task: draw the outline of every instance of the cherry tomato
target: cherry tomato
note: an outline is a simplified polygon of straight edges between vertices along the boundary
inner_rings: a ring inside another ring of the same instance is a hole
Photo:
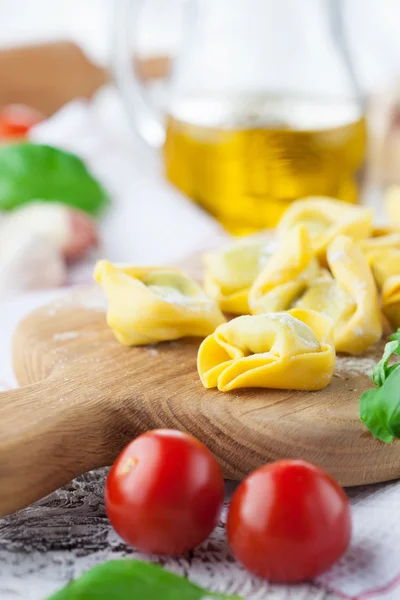
[[[105,493],[105,504],[110,521],[117,532],[125,541],[142,551],[158,554],[175,555],[185,553],[206,539],[216,526],[219,518],[224,496],[224,482],[218,463],[210,451],[193,436],[174,430],[153,430],[142,435],[133,441],[124,449],[115,462],[107,478]]]
[[[44,116],[37,111],[24,105],[8,105],[0,110],[0,139],[4,139],[16,137],[22,137],[26,135],[33,126],[43,120]]]
[[[328,569],[347,549],[351,535],[351,516],[349,502],[345,493],[335,480],[320,468],[301,460],[282,460],[259,468],[244,480],[234,493],[228,514],[227,527],[228,541],[234,556],[251,572],[272,582],[292,583],[308,580]]]

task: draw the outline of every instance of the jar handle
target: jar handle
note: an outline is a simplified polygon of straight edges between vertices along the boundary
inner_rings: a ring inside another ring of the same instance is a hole
[[[136,42],[138,38],[138,28],[141,14],[147,0],[119,0],[115,4],[115,16],[112,61],[112,69],[115,82],[120,90],[127,113],[134,127],[141,137],[150,147],[159,148],[164,144],[166,134],[165,125],[165,117],[162,111],[156,108],[148,96],[147,90],[140,77],[137,66],[132,60],[132,46],[135,53]],[[183,8],[183,30],[178,59],[184,54],[191,39],[191,32],[196,22],[198,6],[196,0],[181,0]],[[164,80],[171,81],[170,72]],[[128,25],[133,23],[133,31]],[[165,57],[171,64],[173,60]]]
[[[152,105],[147,96],[145,87],[132,63],[132,55],[130,51],[133,36],[133,46],[135,46],[140,15],[146,0],[119,0],[115,4],[115,15],[112,66],[114,79],[121,92],[126,111],[140,137],[151,147],[158,148],[162,146],[165,140],[165,128],[163,115]],[[134,32],[128,27],[128,23],[134,23]]]

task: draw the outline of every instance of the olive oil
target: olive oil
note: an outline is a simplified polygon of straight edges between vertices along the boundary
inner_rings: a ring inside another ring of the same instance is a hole
[[[311,195],[328,195],[350,202],[357,202],[356,174],[363,162],[366,146],[365,119],[359,107],[351,102],[312,100],[298,98],[253,96],[231,97],[198,95],[182,98],[171,106],[167,120],[167,134],[164,152],[166,175],[170,181],[220,221],[227,230],[234,234],[244,234],[275,225],[290,202],[300,197]]]

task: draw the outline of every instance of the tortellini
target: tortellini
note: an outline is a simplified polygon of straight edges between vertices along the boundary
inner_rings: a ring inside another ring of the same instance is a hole
[[[340,235],[328,246],[327,257],[332,276],[325,275],[325,281],[322,286],[320,280],[311,285],[305,295],[297,301],[296,306],[320,310],[333,319],[336,351],[352,354],[358,354],[364,351],[372,344],[378,341],[382,334],[382,325],[377,291],[371,270],[366,259],[355,242],[348,237]]]
[[[382,308],[383,312],[394,329],[400,328],[400,274],[397,274],[390,277],[385,281],[382,290]]]
[[[400,326],[400,234],[393,234],[385,236],[385,244],[368,248],[366,253],[378,286],[381,291],[381,299],[382,311],[387,318],[392,327],[396,329]]]
[[[330,318],[314,311],[297,309],[286,312],[265,314],[253,316],[249,315],[238,317],[227,323],[219,326],[216,331],[203,341],[198,351],[198,370],[203,385],[207,388],[217,387],[220,391],[225,392],[238,388],[256,387],[301,390],[318,390],[326,387],[332,378],[335,362],[335,351],[332,334],[332,323]]]
[[[313,252],[310,235],[307,228],[303,225],[298,225],[288,232],[282,239],[277,251],[270,259],[265,267],[255,280],[249,292],[249,305],[252,314],[280,311],[289,309],[294,301],[299,297],[316,278],[321,270]]]
[[[327,197],[309,197],[293,202],[284,214],[278,225],[278,232],[281,236],[296,225],[300,223],[306,226],[312,238],[313,248],[319,259],[324,263],[327,248],[337,235],[344,234],[357,241],[367,238],[372,230],[373,211],[367,208],[353,205],[342,201]]]
[[[390,233],[385,235],[365,240],[360,246],[363,252],[367,258],[379,289],[382,289],[386,280],[390,277],[400,274],[400,233]]]
[[[107,316],[107,322],[114,332],[117,339],[125,345],[140,345],[176,339],[187,336],[205,337],[214,331],[217,326],[226,321],[215,301],[206,296],[201,287],[177,269],[161,268],[118,267],[104,260],[97,263],[94,276],[104,289],[109,305]]]
[[[205,255],[204,260],[205,265],[204,286],[206,293],[217,301],[222,311],[232,314],[249,314],[248,297],[249,289],[260,270],[268,260],[276,246],[276,240],[265,237],[251,237],[251,238],[231,243],[211,253]]]
[[[294,307],[316,310],[332,318],[334,325],[335,350],[357,355],[381,338],[382,327],[376,286],[366,258],[353,240],[345,236],[337,236],[329,246],[327,252],[327,260],[332,274],[318,266],[311,247],[309,234],[304,225],[299,225],[288,232],[284,237],[278,250],[255,281],[249,293],[249,303],[253,314],[275,311],[287,310]]]
[[[394,184],[388,188],[386,192],[385,203],[386,212],[387,212],[391,226],[400,227],[400,188],[398,184]]]
[[[359,246],[370,262],[373,257],[380,254],[383,256],[395,250],[400,250],[400,233],[392,230],[381,230],[379,234],[359,242]]]

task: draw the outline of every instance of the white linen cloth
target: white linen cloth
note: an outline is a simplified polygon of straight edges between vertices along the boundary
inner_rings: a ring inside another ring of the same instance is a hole
[[[102,226],[103,246],[99,252],[112,260],[141,263],[171,263],[225,235],[212,219],[163,181],[159,161],[143,149],[137,141],[133,143],[131,131],[123,122],[112,91],[104,90],[91,107],[85,102],[77,101],[66,107],[51,120],[37,127],[31,136],[36,140],[51,143],[74,151],[84,156],[113,193],[114,203]],[[254,579],[230,559],[218,564],[218,591],[240,591],[249,599],[332,599],[363,600],[379,598],[394,600],[400,599],[400,552],[397,547],[400,536],[400,483],[389,484],[348,490],[352,505],[354,529],[351,548],[342,560],[313,584],[296,587],[272,586],[262,583],[254,585]],[[38,574],[34,557],[28,554],[18,559],[25,562],[25,568],[15,561],[11,553],[1,547],[1,524],[0,520],[0,597],[4,600],[20,597],[26,600],[40,600],[47,594],[65,585],[68,579],[97,562],[102,562],[110,558],[105,550],[93,554],[89,561],[77,553],[71,565],[61,575],[52,571],[44,554],[37,559]],[[3,390],[16,384],[12,373],[10,352],[11,334],[19,319],[37,306],[64,292],[63,290],[31,294],[0,305],[0,384]],[[191,578],[205,585],[209,584],[209,566],[203,563],[201,552],[188,571]],[[71,283],[90,278],[93,258],[71,273]],[[166,565],[180,572],[181,561],[169,560]],[[233,590],[232,581],[242,582]],[[223,530],[219,534],[223,543]],[[24,525],[29,528],[29,518]]]

